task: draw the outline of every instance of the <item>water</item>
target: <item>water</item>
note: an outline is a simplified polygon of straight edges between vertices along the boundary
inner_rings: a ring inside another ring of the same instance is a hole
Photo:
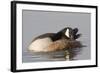
[[[73,48],[75,49],[71,49],[64,51],[66,50],[52,52],[46,52],[48,53],[44,52],[35,53],[37,52],[35,52],[23,51],[22,56],[22,62],[26,63],[29,62],[40,62],[51,61],[49,62],[54,61],[63,61],[76,60],[75,57],[77,55],[81,53],[80,51],[83,49],[80,48]],[[68,54],[69,52],[69,56]],[[66,58],[67,58],[67,59],[66,60]]]
[[[65,51],[61,51],[51,52],[46,53],[42,52],[38,53],[35,52],[33,53],[26,51],[27,52],[23,52],[23,57],[22,61],[25,62],[37,62],[50,61],[65,61],[69,59],[66,59],[65,53],[66,55]]]

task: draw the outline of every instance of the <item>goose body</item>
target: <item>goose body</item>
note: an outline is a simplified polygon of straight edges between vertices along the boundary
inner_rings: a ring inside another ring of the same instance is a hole
[[[41,51],[45,52],[45,47],[47,47],[53,43],[53,41],[49,38],[41,38],[43,39],[38,39],[31,43],[30,47],[29,45],[29,50],[37,52],[41,52]]]
[[[76,34],[78,30],[77,29],[73,29],[68,27],[66,28],[65,28],[60,31],[56,33],[47,33],[39,36],[34,39],[33,40],[30,45],[29,44],[28,50],[34,52],[49,52],[59,50],[63,50],[65,48],[73,48],[79,46],[80,46],[80,44],[81,43],[77,42],[78,44],[77,45],[73,45],[76,43],[75,38],[76,40],[79,36],[78,34],[76,37]]]

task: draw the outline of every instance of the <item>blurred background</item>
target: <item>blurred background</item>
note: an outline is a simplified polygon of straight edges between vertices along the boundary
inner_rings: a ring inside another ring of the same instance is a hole
[[[40,57],[40,53],[39,55],[35,53],[33,53],[33,55],[27,51],[29,45],[34,38],[42,34],[47,33],[55,33],[66,27],[77,28],[79,29],[79,32],[77,32],[82,34],[82,35],[78,40],[82,42],[82,44],[88,46],[83,48],[82,49],[74,58],[76,60],[85,60],[90,59],[91,48],[90,46],[91,38],[90,34],[91,36],[90,26],[91,28],[90,17],[91,19],[91,14],[87,13],[67,12],[61,12],[47,11],[31,10],[23,10],[22,13],[22,28],[23,26],[22,31],[23,31],[22,34],[22,61],[25,62],[29,62],[46,61],[51,61],[51,59],[44,56],[47,56],[43,54],[41,56],[43,57]],[[58,54],[62,55],[62,53],[55,53]],[[52,54],[47,54],[50,55]],[[60,58],[59,60],[61,60]]]

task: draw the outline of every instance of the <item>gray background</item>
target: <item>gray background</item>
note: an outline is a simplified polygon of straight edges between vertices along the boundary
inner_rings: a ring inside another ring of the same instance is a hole
[[[22,17],[23,21],[22,21],[23,26],[22,31],[23,31],[22,38],[23,43],[22,44],[22,61],[24,62],[28,62],[30,61],[29,58],[28,58],[24,56],[29,55],[27,51],[27,48],[28,46],[35,37],[42,34],[50,32],[57,32],[65,27],[70,27],[75,28],[75,27],[79,28],[79,33],[83,34],[81,35],[83,36],[78,39],[78,40],[82,42],[85,46],[86,45],[88,46],[81,49],[83,50],[74,58],[78,60],[84,60],[92,58],[90,57],[91,55],[89,54],[91,54],[90,50],[91,52],[90,43],[90,24],[91,24],[90,22],[91,14],[87,13],[83,13],[67,12],[59,12],[43,11],[27,10],[23,10],[22,16],[23,18]]]

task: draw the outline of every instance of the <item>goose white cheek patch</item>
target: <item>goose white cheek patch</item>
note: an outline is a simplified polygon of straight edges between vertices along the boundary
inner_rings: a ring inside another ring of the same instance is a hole
[[[69,37],[70,37],[69,34],[69,29],[67,29],[65,33],[66,36]]]

